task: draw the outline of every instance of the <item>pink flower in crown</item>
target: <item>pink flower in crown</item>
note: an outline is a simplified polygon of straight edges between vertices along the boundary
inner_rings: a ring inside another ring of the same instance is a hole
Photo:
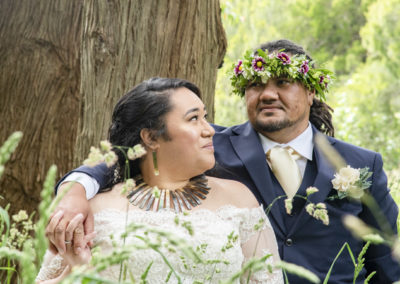
[[[265,60],[261,57],[260,56],[256,56],[252,61],[252,66],[255,71],[260,72],[258,71],[263,71],[264,69]]]
[[[238,76],[243,73],[243,71],[242,60],[239,60],[238,64],[235,66],[234,71],[236,76]]]
[[[291,63],[291,59],[290,58],[286,53],[282,52],[281,52],[277,54],[277,59],[278,57],[281,61],[283,65],[286,65]]]
[[[305,75],[309,70],[309,64],[308,66],[309,61],[307,60],[306,60],[302,62],[302,64],[299,69],[299,72]]]

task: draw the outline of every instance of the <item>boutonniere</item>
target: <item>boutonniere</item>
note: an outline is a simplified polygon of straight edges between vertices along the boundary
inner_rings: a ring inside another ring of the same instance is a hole
[[[348,197],[359,199],[362,197],[366,189],[368,189],[371,185],[371,181],[367,180],[372,176],[372,172],[370,172],[368,167],[357,169],[353,168],[349,166],[341,168],[334,176],[334,179],[331,180],[334,189],[338,192],[334,195],[327,198],[328,200],[341,199]]]

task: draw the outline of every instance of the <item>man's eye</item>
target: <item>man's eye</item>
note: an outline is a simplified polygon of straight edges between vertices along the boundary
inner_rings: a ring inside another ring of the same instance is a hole
[[[249,88],[256,88],[261,87],[264,85],[262,83],[258,82],[253,82],[249,84],[248,87]]]
[[[277,85],[282,85],[280,86],[290,84],[292,81],[289,79],[278,79],[277,81]]]
[[[190,117],[189,121],[197,121],[198,119],[198,115],[197,115]]]

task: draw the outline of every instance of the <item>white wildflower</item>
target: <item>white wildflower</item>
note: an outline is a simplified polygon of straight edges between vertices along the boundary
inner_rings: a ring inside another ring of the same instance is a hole
[[[290,215],[293,208],[293,199],[291,198],[286,198],[288,199],[284,199],[286,200],[284,201],[287,214],[289,214]]]
[[[146,154],[147,151],[146,150],[141,144],[138,144],[134,146],[134,150],[138,156],[139,157],[140,157]]]
[[[17,238],[16,237],[19,233],[18,229],[14,228],[11,228],[9,232],[10,236],[11,239]]]
[[[127,155],[129,160],[133,160],[136,159],[136,156],[134,151],[133,148],[129,148],[127,152]]]
[[[87,166],[91,166],[91,167],[103,162],[104,161],[104,157],[101,153],[101,152],[98,148],[91,146],[89,156],[88,154],[88,158],[84,160],[83,164]]]
[[[319,191],[318,188],[314,187],[308,187],[306,190],[307,196],[308,196],[315,193]]]
[[[313,216],[313,215],[315,204],[311,203],[310,203],[305,207],[307,208],[305,208],[307,213],[312,216]]]
[[[321,220],[324,225],[329,225],[329,219],[328,212],[326,209],[326,208],[325,204],[321,203],[318,203],[314,212],[313,217],[318,220]],[[324,206],[321,206],[322,205]]]
[[[118,160],[118,158],[116,154],[114,153],[116,152],[111,151],[109,152],[108,153],[104,155],[104,161],[108,167],[109,167],[115,164]]]
[[[133,147],[134,148],[129,148],[127,153],[128,159],[133,160],[134,160],[143,156],[146,154],[146,150],[145,149],[141,144],[138,144]]]
[[[28,215],[26,211],[24,210],[20,210],[18,213],[18,214],[13,215],[12,218],[15,222],[20,222],[28,219]]]
[[[136,184],[135,185],[135,181],[132,179],[127,179],[124,183],[121,190],[121,194],[124,194],[134,189]]]
[[[103,152],[107,152],[106,153],[111,151],[112,149],[112,145],[109,141],[105,140],[104,140],[100,142],[100,147]]]

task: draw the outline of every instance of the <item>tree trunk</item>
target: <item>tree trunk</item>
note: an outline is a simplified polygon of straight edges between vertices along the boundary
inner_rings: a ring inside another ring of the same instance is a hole
[[[1,0],[0,5],[0,109],[1,117],[0,144],[15,130],[23,131],[24,137],[8,164],[0,182],[0,194],[5,198],[0,205],[11,203],[12,213],[22,208],[31,211],[36,208],[45,174],[52,163],[59,167],[59,175],[80,164],[87,154],[91,145],[98,145],[99,141],[106,138],[114,104],[122,95],[136,84],[150,77],[156,76],[185,78],[197,84],[202,91],[205,104],[212,118],[213,112],[213,99],[217,70],[225,53],[226,41],[220,18],[220,9],[218,0],[178,1],[143,0],[139,1],[115,0],[90,0],[80,1],[58,0]]]

